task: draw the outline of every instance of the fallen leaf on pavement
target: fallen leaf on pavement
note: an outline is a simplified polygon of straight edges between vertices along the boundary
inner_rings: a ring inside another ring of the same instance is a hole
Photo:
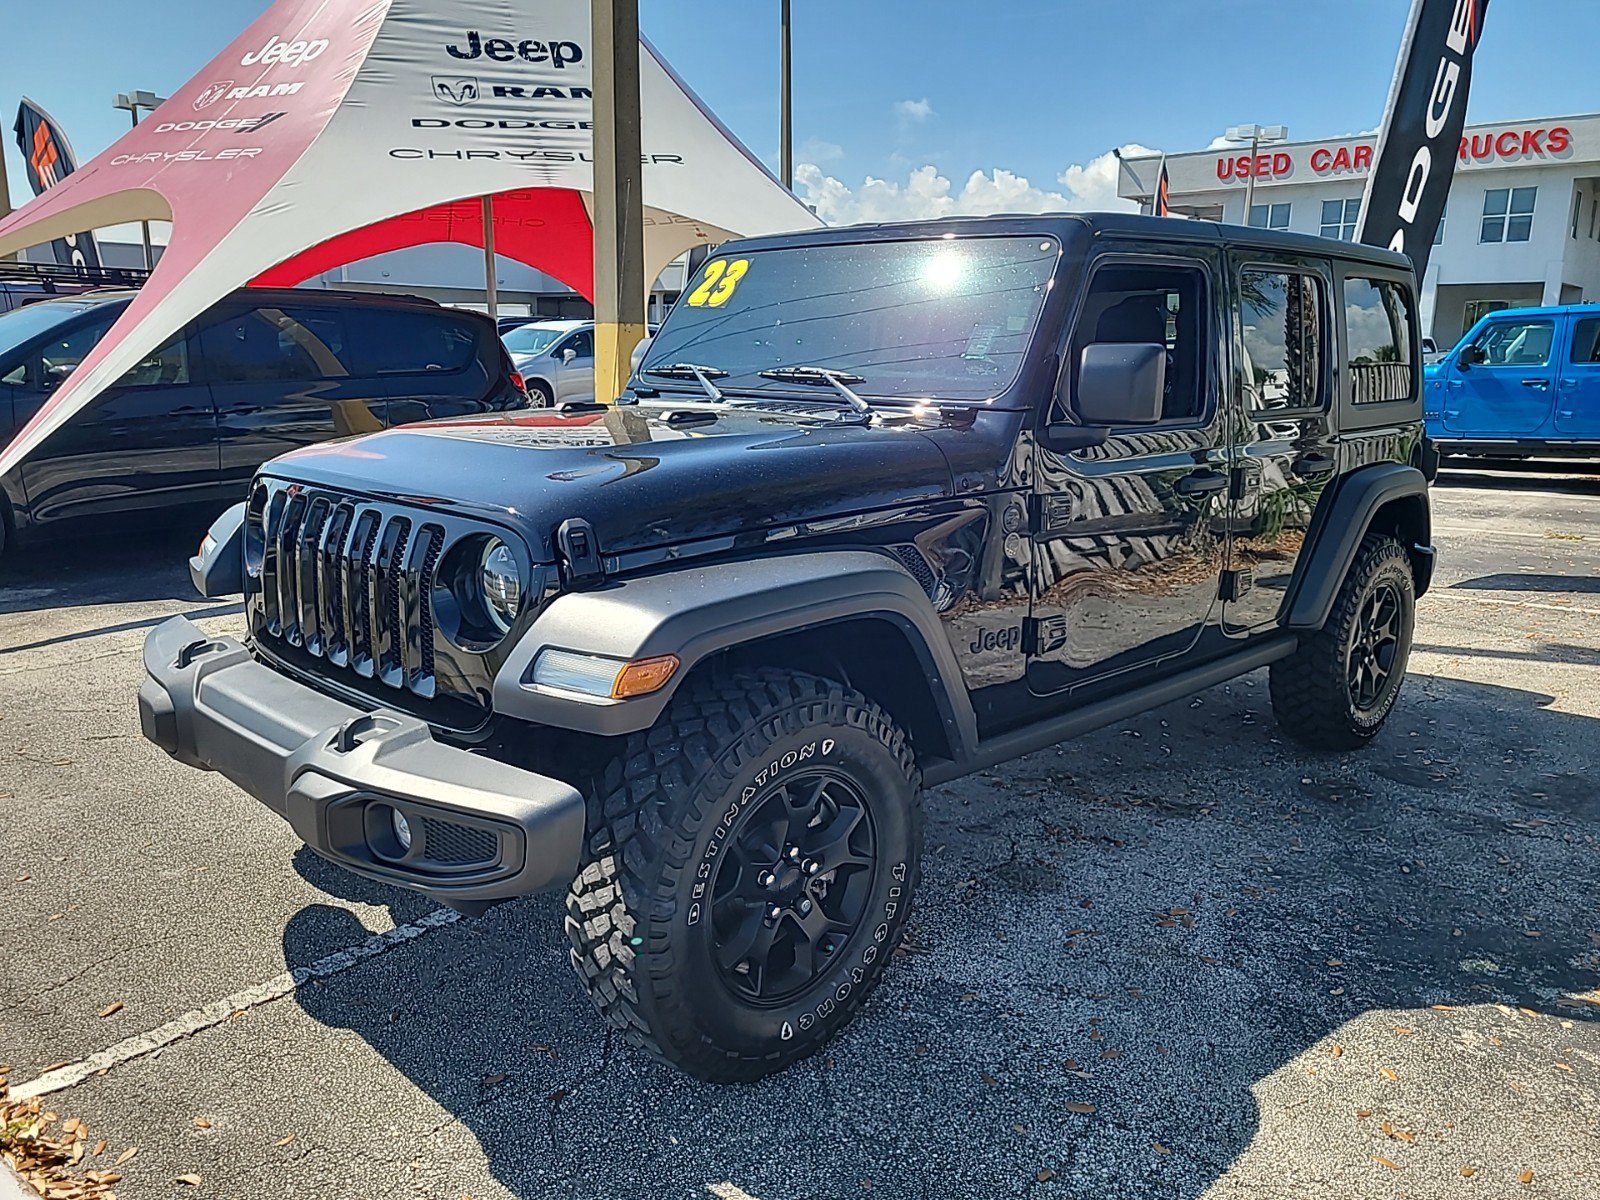
[[[97,1017],[103,1019],[114,1015],[123,1009],[124,1003],[119,1001],[108,1005],[97,1013]]]
[[[212,1128],[212,1123],[210,1119],[202,1116],[193,1119],[193,1123],[195,1127],[202,1130],[206,1130]]]
[[[101,1138],[95,1145],[91,1152],[92,1154],[97,1155],[105,1151],[108,1145],[107,1139]]]
[[[1531,1183],[1534,1178],[1534,1172],[1530,1169],[1524,1169],[1518,1177],[1520,1182],[1525,1185]]]
[[[1040,1182],[1047,1182],[1051,1180],[1055,1177],[1055,1172],[1049,1168],[1042,1168],[1036,1174],[1036,1179]]]
[[[994,1088],[999,1086],[999,1080],[987,1071],[980,1072],[980,1077],[983,1083],[990,1088]]]
[[[1460,1175],[1465,1178],[1472,1178],[1476,1173],[1476,1168],[1469,1165],[1460,1167]]]
[[[482,1081],[483,1085],[488,1086],[492,1086],[504,1081],[507,1077],[506,1072],[498,1072],[485,1077]]]
[[[1330,1046],[1330,1054],[1335,1058],[1343,1056],[1343,1046],[1337,1043],[1335,1043]]]
[[[274,1146],[281,1148],[289,1145],[295,1140],[296,1135],[292,1133],[274,1142]]]
[[[128,1147],[115,1159],[115,1165],[120,1166],[132,1160],[139,1152],[138,1147]]]
[[[1164,1155],[1172,1153],[1172,1148],[1164,1145],[1157,1140],[1152,1140],[1151,1147],[1159,1153]]]
[[[1067,1102],[1065,1106],[1068,1111],[1080,1114],[1092,1114],[1097,1111],[1096,1106],[1090,1103],[1084,1102]]]
[[[1397,1075],[1395,1071],[1387,1067],[1382,1067],[1379,1072],[1386,1078],[1391,1081],[1397,1081]]]
[[[1567,1063],[1558,1061],[1553,1064],[1556,1069],[1558,1069],[1569,1072],[1573,1071],[1573,1068]]]
[[[1369,1109],[1358,1109],[1355,1114],[1358,1118],[1363,1119],[1370,1117],[1373,1110]]]
[[[176,1177],[174,1181],[181,1184],[192,1187],[199,1187],[202,1182],[202,1178],[197,1174],[190,1173]]]
[[[1375,1156],[1373,1161],[1382,1166],[1388,1169],[1397,1171],[1401,1169],[1400,1165],[1385,1157],[1381,1156]]]
[[[1414,1030],[1408,1027],[1400,1026],[1395,1026],[1392,1031],[1399,1036],[1409,1036],[1414,1034]]]

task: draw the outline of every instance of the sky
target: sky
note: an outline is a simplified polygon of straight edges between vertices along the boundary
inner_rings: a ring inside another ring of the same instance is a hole
[[[1294,139],[1336,137],[1379,125],[1409,4],[1404,0],[1017,0],[794,0],[796,191],[830,221],[897,219],[974,212],[1116,207],[1114,146],[1178,152],[1206,147],[1228,126],[1241,123],[1287,124]],[[267,0],[57,0],[49,4],[7,4],[0,26],[10,51],[0,72],[0,103],[14,200],[28,194],[10,127],[17,98],[26,93],[60,119],[83,162],[119,137],[129,117],[110,106],[116,92],[142,88],[164,94],[182,84],[269,5]],[[774,170],[778,159],[778,0],[640,0],[643,30],[702,98]],[[1502,121],[1600,111],[1600,80],[1593,68],[1600,0],[1494,0],[1478,56],[1468,120]]]

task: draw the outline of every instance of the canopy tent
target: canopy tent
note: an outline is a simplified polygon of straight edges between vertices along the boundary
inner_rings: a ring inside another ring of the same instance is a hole
[[[0,256],[83,230],[148,220],[173,222],[169,244],[151,278],[117,323],[0,456],[0,475],[14,468],[50,434],[190,321],[240,285],[298,283],[330,268],[389,250],[444,240],[484,246],[483,196],[492,197],[495,250],[556,277],[592,299],[594,273],[589,5],[586,0],[280,0],[136,130],[0,224]],[[641,45],[646,279],[694,245],[813,226],[819,222],[708,111],[651,46]]]

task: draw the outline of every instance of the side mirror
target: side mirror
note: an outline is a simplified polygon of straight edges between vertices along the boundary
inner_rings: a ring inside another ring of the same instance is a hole
[[[1165,389],[1167,354],[1165,346],[1154,343],[1095,343],[1083,349],[1072,410],[1083,424],[1110,427],[1153,424],[1161,421]]]
[[[561,355],[561,361],[565,364],[569,365],[577,359],[577,351],[573,348],[566,348]]]
[[[1463,368],[1469,368],[1483,363],[1486,359],[1485,351],[1477,345],[1469,345],[1462,350],[1458,357],[1458,363]]]

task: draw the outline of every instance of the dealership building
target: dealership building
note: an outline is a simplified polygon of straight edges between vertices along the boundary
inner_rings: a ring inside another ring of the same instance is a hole
[[[1462,138],[1459,165],[1423,285],[1422,328],[1442,346],[1451,344],[1485,312],[1509,306],[1600,302],[1600,113],[1543,120],[1468,126]],[[1376,145],[1375,135],[1263,145],[1253,159],[1248,145],[1167,156],[1171,210],[1179,215],[1352,239]],[[1151,211],[1163,159],[1158,157],[1124,159],[1118,194]],[[1255,177],[1252,212],[1245,214],[1247,182]]]

